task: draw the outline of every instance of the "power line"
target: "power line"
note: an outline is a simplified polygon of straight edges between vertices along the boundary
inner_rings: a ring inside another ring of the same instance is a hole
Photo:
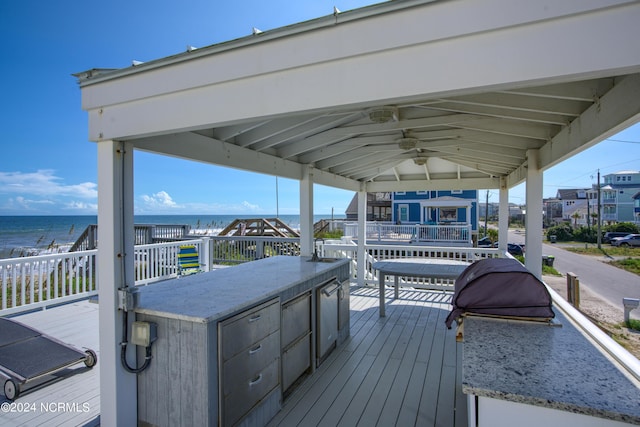
[[[640,144],[640,141],[623,140],[607,138],[605,141],[620,142],[625,143],[629,143]]]

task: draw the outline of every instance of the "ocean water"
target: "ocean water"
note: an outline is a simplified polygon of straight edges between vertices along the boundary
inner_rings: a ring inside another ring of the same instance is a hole
[[[89,225],[97,224],[97,216],[0,216],[0,259],[14,257],[35,255],[50,252],[62,252],[67,250],[77,239]],[[272,218],[276,215],[135,215],[135,224],[185,224],[191,227],[192,232],[216,234],[237,218]],[[280,215],[279,219],[294,229],[299,229],[300,220],[299,215]],[[331,215],[314,215],[314,222],[323,219],[330,219]],[[334,216],[336,220],[345,216]]]

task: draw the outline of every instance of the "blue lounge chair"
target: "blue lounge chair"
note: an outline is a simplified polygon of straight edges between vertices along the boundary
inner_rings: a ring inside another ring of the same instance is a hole
[[[178,276],[190,275],[196,273],[201,272],[199,260],[199,255],[196,249],[195,245],[182,245],[179,250],[178,257]]]

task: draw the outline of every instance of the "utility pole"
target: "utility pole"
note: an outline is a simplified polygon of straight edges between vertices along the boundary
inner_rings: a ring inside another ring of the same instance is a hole
[[[489,210],[488,206],[489,194],[489,190],[487,190],[486,193],[485,215],[485,231],[484,236],[485,238],[488,234],[488,210]]]
[[[598,168],[597,177],[597,245],[598,249],[601,249],[601,237],[602,239],[601,232],[601,193],[600,176],[600,172]]]

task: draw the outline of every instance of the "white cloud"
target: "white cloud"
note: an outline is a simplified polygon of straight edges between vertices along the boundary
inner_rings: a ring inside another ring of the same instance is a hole
[[[13,198],[9,198],[7,201],[7,206],[11,208],[18,209],[31,210],[40,208],[44,206],[49,206],[54,205],[53,201],[48,199],[38,200],[30,199],[20,196]]]
[[[87,211],[93,213],[97,212],[97,204],[78,201],[71,201],[65,204],[65,209],[71,210],[82,211]]]
[[[77,184],[67,185],[63,183],[63,179],[55,175],[55,170],[43,169],[32,173],[12,172],[0,172],[0,193],[10,194],[15,193],[21,194],[21,198],[25,195],[54,197],[52,196],[71,196],[89,199],[97,198],[97,184],[88,182]]]
[[[167,208],[172,209],[180,208],[181,206],[174,202],[171,196],[165,191],[160,191],[156,193],[151,195],[145,195],[139,196],[144,206],[143,209],[145,210],[149,209],[152,210],[163,209]]]
[[[242,208],[243,206],[244,210],[248,210],[254,212],[255,212],[260,210],[260,206],[255,204],[252,204],[246,201],[243,201],[242,204]]]

